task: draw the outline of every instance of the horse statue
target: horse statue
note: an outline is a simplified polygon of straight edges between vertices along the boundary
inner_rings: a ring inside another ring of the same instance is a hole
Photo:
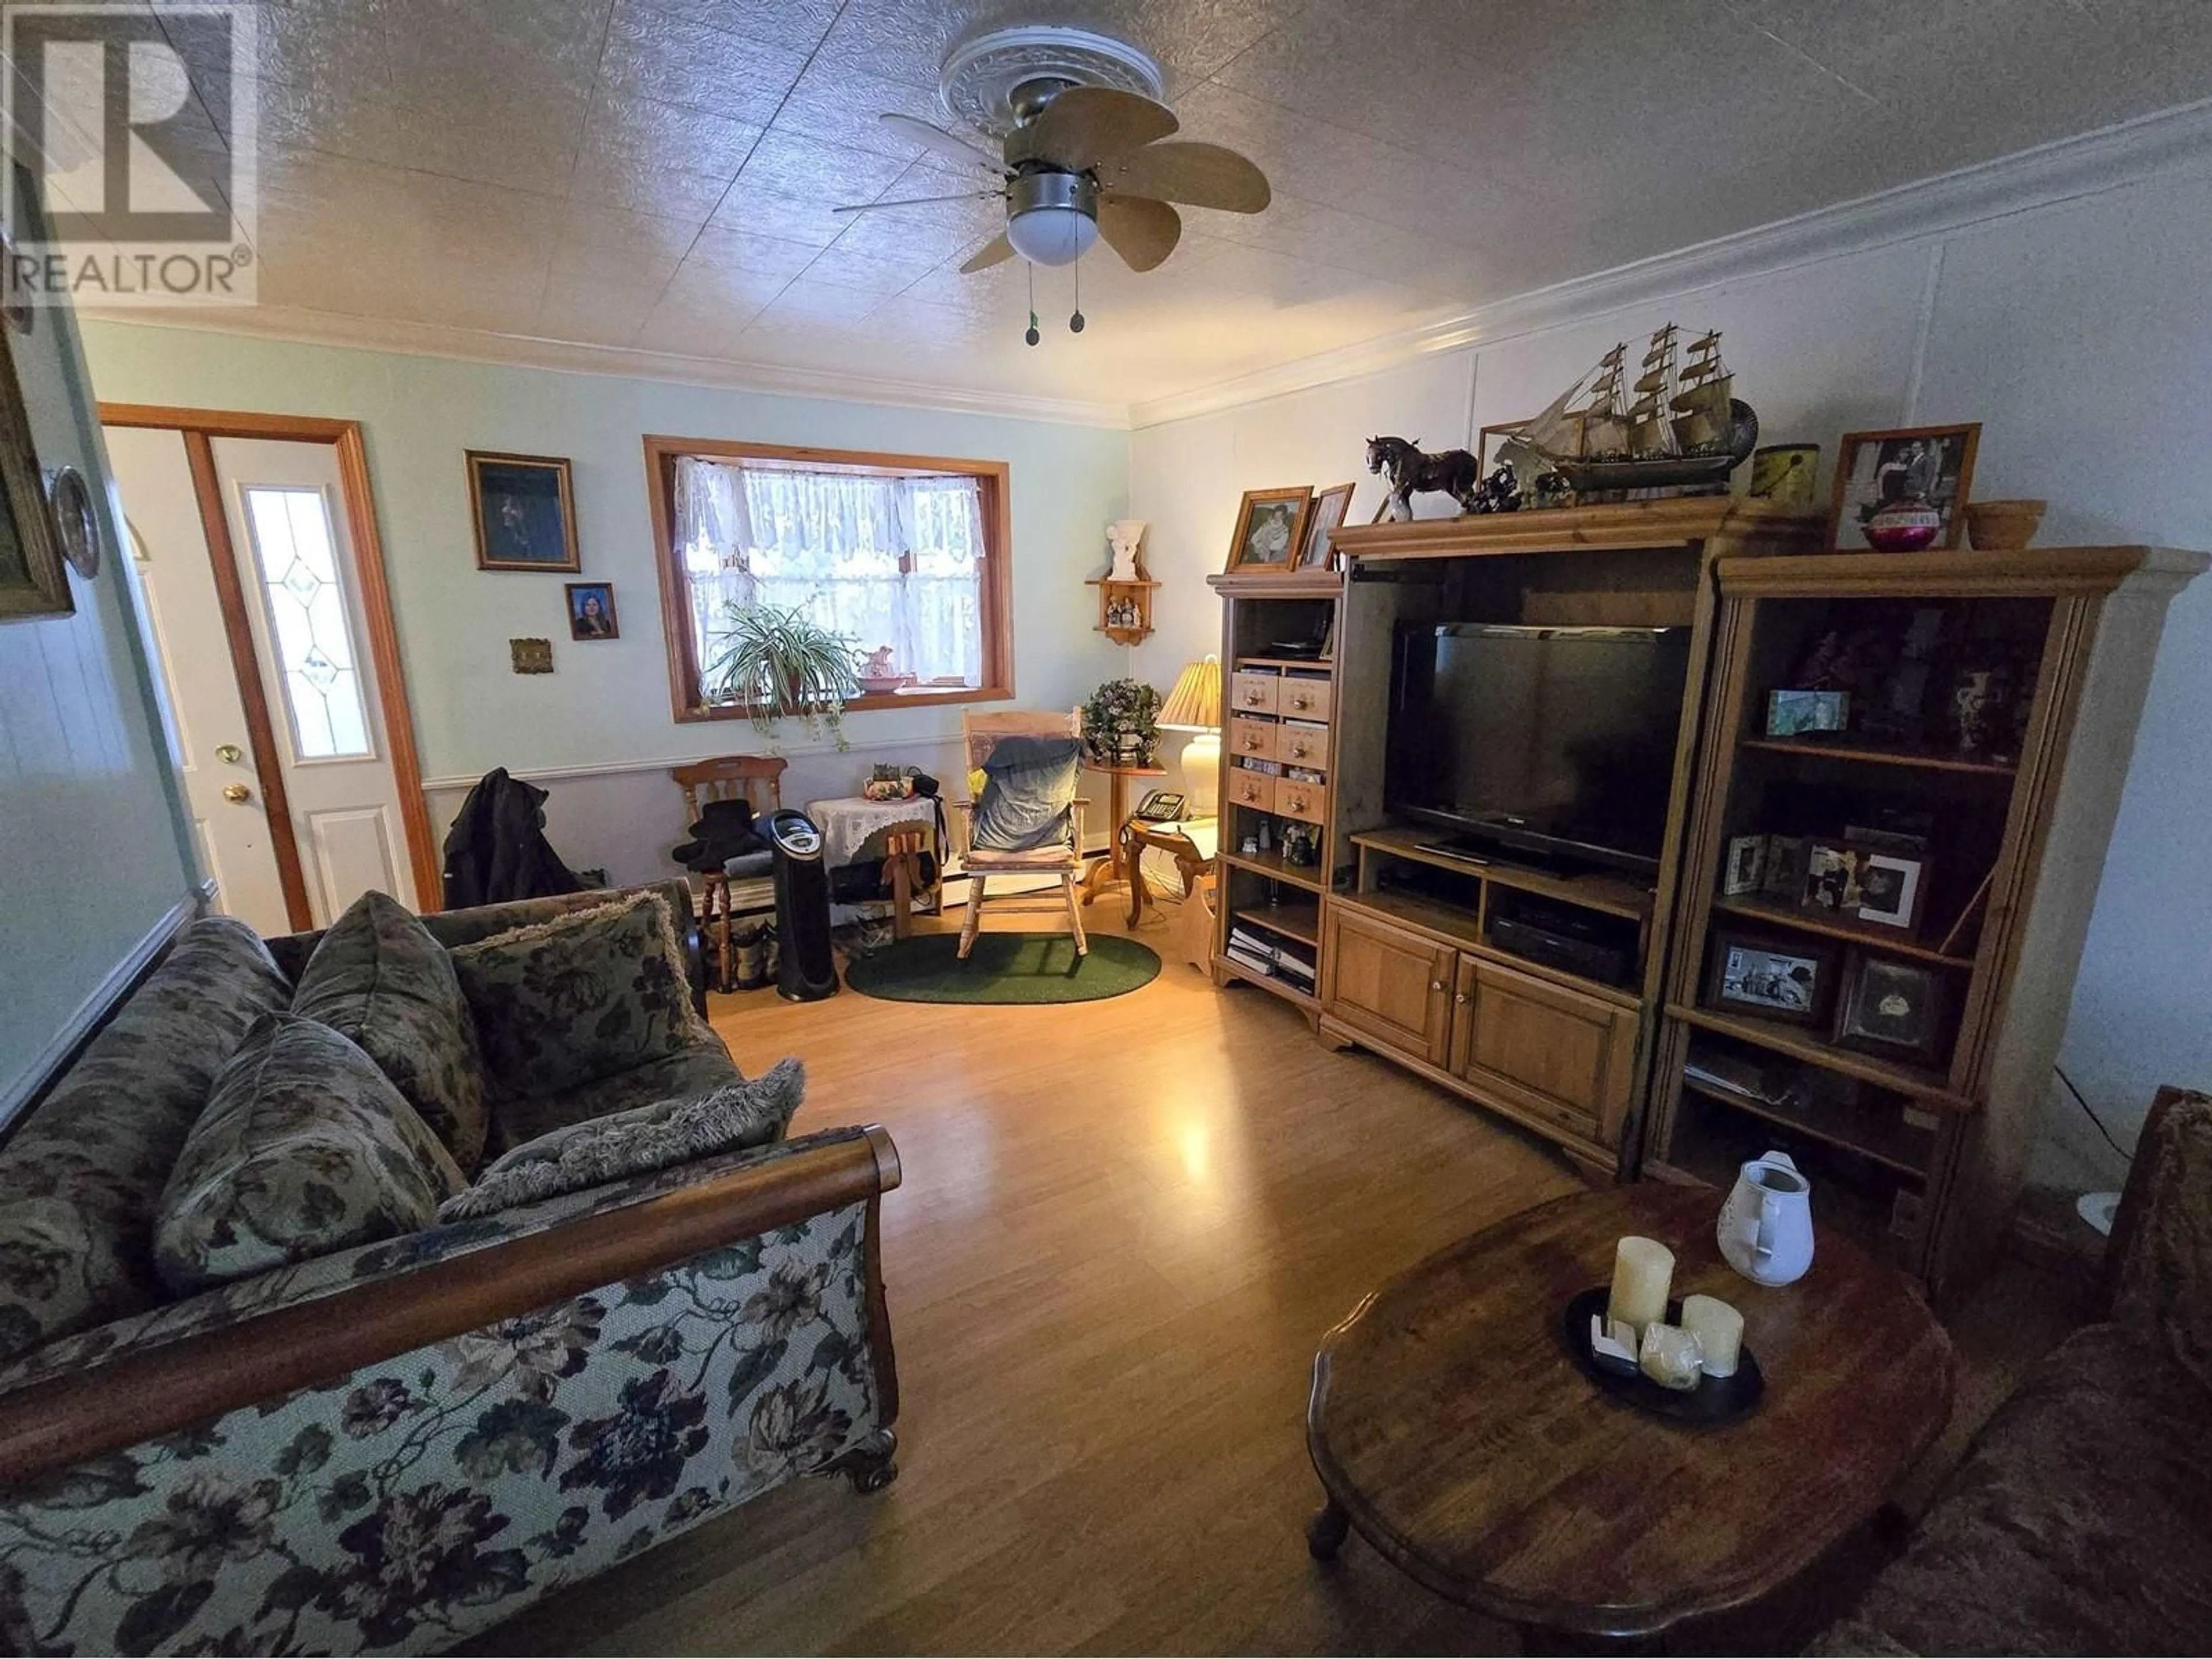
[[[1417,441],[1393,436],[1374,436],[1368,440],[1366,465],[1370,474],[1387,475],[1389,483],[1384,514],[1393,523],[1413,519],[1410,495],[1416,491],[1449,494],[1465,514],[1480,510],[1481,481],[1479,460],[1464,448],[1429,454],[1419,451]]]

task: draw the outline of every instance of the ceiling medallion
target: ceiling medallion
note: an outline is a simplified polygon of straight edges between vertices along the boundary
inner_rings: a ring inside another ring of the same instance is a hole
[[[1002,139],[1016,126],[1017,88],[1041,80],[1114,88],[1158,100],[1164,89],[1161,69],[1148,55],[1119,40],[1086,30],[1048,26],[1024,26],[990,30],[954,46],[940,70],[939,96],[945,110],[953,121]]]

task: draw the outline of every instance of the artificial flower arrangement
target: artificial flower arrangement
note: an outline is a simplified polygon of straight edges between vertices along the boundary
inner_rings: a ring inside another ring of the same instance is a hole
[[[1159,738],[1158,719],[1162,700],[1157,689],[1133,678],[1107,682],[1094,691],[1084,708],[1084,738],[1090,758],[1098,764],[1148,767],[1155,763]]]

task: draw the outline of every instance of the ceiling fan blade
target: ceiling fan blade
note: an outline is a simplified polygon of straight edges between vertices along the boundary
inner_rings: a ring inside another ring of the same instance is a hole
[[[1101,184],[1122,195],[1248,214],[1265,210],[1271,199],[1271,189],[1263,173],[1246,157],[1225,148],[1206,143],[1173,142],[1146,145],[1100,167]]]
[[[996,173],[1000,170],[997,161],[986,149],[921,119],[896,112],[883,112],[878,118],[880,123],[909,141],[957,162]]]
[[[1108,88],[1075,87],[1056,95],[1034,119],[1007,135],[1004,158],[1010,167],[1026,161],[1042,161],[1070,171],[1080,171],[1173,134],[1179,128],[1176,117],[1165,106],[1139,95]]]
[[[997,198],[1003,198],[1006,192],[1001,189],[983,190],[940,196],[872,202],[840,206],[831,210],[834,214],[857,214],[877,210],[915,205]]]
[[[1100,235],[1133,271],[1144,272],[1154,269],[1168,258],[1178,241],[1181,232],[1181,216],[1167,204],[1147,198],[1102,194],[1097,216]]]
[[[963,274],[969,274],[1003,262],[1014,257],[1014,251],[1006,235],[1002,232],[986,244],[961,265],[960,270]]]

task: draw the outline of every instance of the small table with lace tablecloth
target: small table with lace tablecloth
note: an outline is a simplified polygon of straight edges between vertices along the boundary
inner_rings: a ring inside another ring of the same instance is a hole
[[[881,864],[894,855],[889,842],[898,832],[920,832],[922,849],[933,859],[939,876],[925,889],[916,884],[912,895],[915,908],[934,914],[939,903],[943,854],[938,828],[938,809],[932,797],[915,796],[883,801],[858,797],[810,800],[805,811],[823,836],[823,866],[830,872],[855,864]],[[869,900],[864,911],[880,917],[895,899]]]

